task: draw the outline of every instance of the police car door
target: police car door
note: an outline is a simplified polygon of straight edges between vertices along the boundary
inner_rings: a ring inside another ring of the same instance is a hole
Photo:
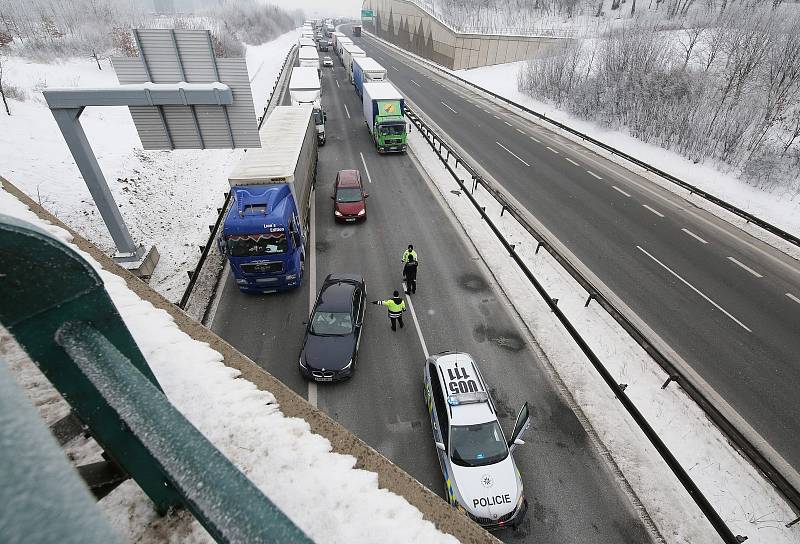
[[[429,409],[431,417],[431,421],[432,431],[442,472],[446,475],[446,453],[448,422],[443,393],[438,377],[437,368],[435,363],[428,363],[429,383],[429,387],[426,393],[429,397]]]
[[[528,404],[526,401],[518,413],[516,420],[508,445],[512,453],[517,445],[522,445],[525,443],[521,438],[530,425],[530,416]]]

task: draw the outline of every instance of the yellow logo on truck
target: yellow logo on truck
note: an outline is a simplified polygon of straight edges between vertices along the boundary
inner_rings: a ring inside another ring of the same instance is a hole
[[[379,101],[378,105],[379,107],[380,115],[385,116],[397,116],[402,115],[402,111],[400,105],[400,101]]]

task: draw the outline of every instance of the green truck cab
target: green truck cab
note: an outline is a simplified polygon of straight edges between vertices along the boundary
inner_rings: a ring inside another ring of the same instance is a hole
[[[363,91],[362,102],[364,118],[379,153],[390,152],[405,152],[407,145],[407,127],[404,115],[404,98],[391,83],[384,81],[363,84]]]

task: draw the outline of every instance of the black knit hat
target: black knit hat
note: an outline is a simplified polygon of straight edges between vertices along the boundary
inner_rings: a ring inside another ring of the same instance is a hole
[[[396,289],[393,293],[393,297],[399,297],[399,293]]]

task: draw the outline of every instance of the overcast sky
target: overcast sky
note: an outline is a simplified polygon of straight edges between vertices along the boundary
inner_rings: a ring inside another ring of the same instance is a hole
[[[313,18],[316,16],[346,16],[355,17],[359,16],[362,3],[362,0],[266,0],[266,3],[273,4],[289,10],[296,9],[303,9],[309,18]]]

